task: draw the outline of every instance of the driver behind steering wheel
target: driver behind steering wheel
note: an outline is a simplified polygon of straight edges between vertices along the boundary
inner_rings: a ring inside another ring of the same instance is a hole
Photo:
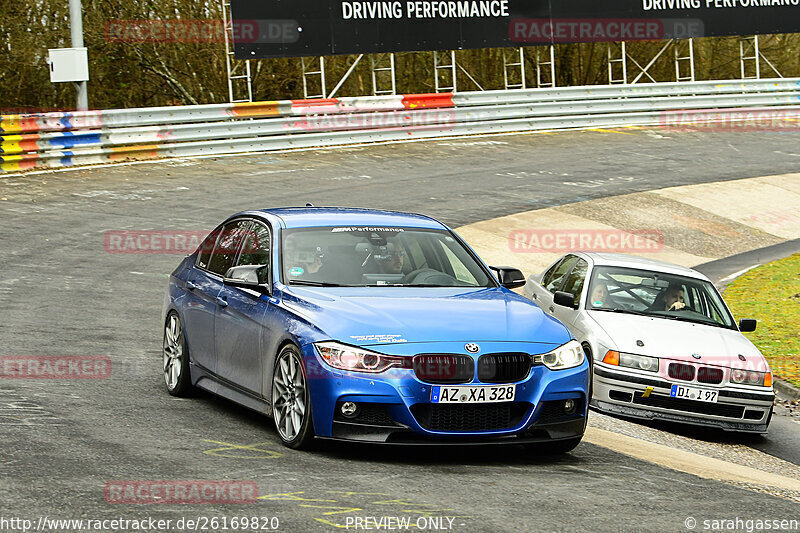
[[[677,311],[685,308],[684,295],[682,286],[678,283],[673,282],[657,297],[653,304],[649,309],[651,311]]]
[[[406,252],[395,245],[394,249],[390,249],[384,254],[375,256],[376,263],[381,273],[386,274],[403,274],[404,264]]]

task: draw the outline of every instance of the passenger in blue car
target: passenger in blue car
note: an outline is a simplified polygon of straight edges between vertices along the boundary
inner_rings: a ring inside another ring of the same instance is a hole
[[[294,266],[290,269],[289,274],[295,279],[301,279],[317,281],[323,280],[325,268],[324,259],[325,255],[321,247],[313,248],[299,248],[293,252],[292,256]]]

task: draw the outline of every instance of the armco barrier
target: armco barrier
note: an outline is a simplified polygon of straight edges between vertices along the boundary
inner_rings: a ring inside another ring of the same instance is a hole
[[[333,146],[359,143],[432,138],[448,136],[553,129],[628,126],[674,126],[680,123],[681,112],[718,111],[718,120],[744,109],[766,113],[776,109],[800,118],[800,78],[763,80],[733,80],[635,85],[587,86],[566,88],[341,98],[320,100],[304,100],[17,115],[0,115],[0,170],[10,172],[38,168],[51,168],[119,161]]]

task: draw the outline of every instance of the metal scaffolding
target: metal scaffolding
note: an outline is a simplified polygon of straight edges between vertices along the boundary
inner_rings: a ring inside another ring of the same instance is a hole
[[[435,92],[457,92],[457,71],[461,71],[477,88],[480,92],[485,90],[475,78],[461,65],[456,61],[456,52],[452,50],[448,52],[433,51],[434,67],[434,76]]]
[[[303,79],[303,93],[305,99],[324,98],[327,96],[325,70],[325,58],[321,56],[311,59],[310,63],[306,63],[306,58],[301,58],[301,62]],[[314,92],[310,92],[309,87],[313,85],[317,88]]]
[[[360,54],[354,59],[352,63],[348,69],[331,92],[327,97],[329,98],[333,98],[358,65],[363,58],[365,54]]]
[[[537,47],[535,59],[536,65],[536,84],[537,88],[552,87],[556,87],[555,74],[556,76],[555,61],[555,53],[553,45],[549,45],[546,53],[543,53],[541,49]]]
[[[381,95],[396,95],[396,84],[395,53],[388,53],[386,54],[371,54],[371,61],[372,94],[376,96]],[[382,88],[388,82],[388,88]]]
[[[222,0],[223,26],[223,31],[225,47],[226,66],[229,102],[233,103],[238,102],[253,102],[251,70],[250,60],[236,60],[232,49],[234,41],[233,23],[230,4],[229,0]]]
[[[657,79],[654,67],[659,61],[672,61],[675,82],[696,82],[694,38],[663,40],[657,50],[644,65],[628,53],[628,43],[624,41],[607,43],[607,68],[609,85],[618,84],[656,83],[666,81]],[[504,89],[526,89],[533,86],[534,81],[529,81],[530,69],[535,67],[535,88],[556,87],[555,45],[530,47],[520,47],[502,50]],[[229,98],[231,102],[252,101],[252,88],[250,60],[235,61],[232,52],[233,35],[229,0],[222,0],[224,11],[226,58],[228,77]],[[325,57],[302,58],[303,94],[306,99],[335,97],[367,54],[356,55],[345,73],[329,93],[327,86]],[[434,92],[458,92],[458,77],[463,74],[480,92],[486,89],[458,62],[455,50],[445,51],[433,51]],[[779,77],[784,77],[760,50],[758,35],[739,38],[740,79],[760,79],[766,66]],[[371,95],[397,95],[397,71],[394,53],[370,54]]]
[[[665,57],[668,50],[673,48],[672,60],[674,65],[675,81],[695,81],[694,44],[693,39],[680,40],[676,39],[669,39],[661,47],[644,66],[643,66],[627,52],[627,42],[609,43],[607,47],[608,59],[608,76],[609,84],[636,84],[643,80],[655,83],[659,82],[650,71],[660,58]],[[631,67],[639,72],[629,82]]]
[[[366,54],[361,54],[356,57],[331,91],[327,93],[327,84],[325,58],[321,56],[306,62],[306,58],[302,58],[304,99],[332,98],[336,95],[364,58]],[[384,95],[396,95],[396,67],[394,53],[370,55],[370,61],[372,92],[373,96]]]
[[[761,75],[762,61],[767,64],[770,68],[778,77],[783,78],[783,76],[778,70],[766,57],[760,50],[759,35],[741,37],[739,41],[740,59],[740,67],[741,79],[760,79]]]
[[[508,50],[503,50],[504,82],[504,87],[506,90],[513,89],[527,89],[525,63],[525,55],[523,47],[513,49],[509,54]]]
[[[442,53],[435,51],[433,52],[434,66],[434,72],[435,92],[457,92],[457,65],[455,51]],[[441,75],[445,79],[439,79]]]
[[[694,40],[692,38],[681,40],[675,40],[673,45],[675,72],[675,81],[681,82],[688,81],[695,81],[694,46]],[[681,50],[686,43],[686,51],[682,52]]]
[[[619,43],[608,43],[607,50],[608,84],[627,84],[627,60],[626,43],[623,41]],[[621,71],[619,78],[615,73]],[[619,65],[619,69],[614,68]]]

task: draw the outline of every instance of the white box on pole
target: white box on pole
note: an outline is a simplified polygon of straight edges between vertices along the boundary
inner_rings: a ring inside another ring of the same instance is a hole
[[[88,59],[87,48],[69,48],[49,49],[49,57],[48,61],[50,69],[50,76],[51,82],[80,82],[89,80]]]

